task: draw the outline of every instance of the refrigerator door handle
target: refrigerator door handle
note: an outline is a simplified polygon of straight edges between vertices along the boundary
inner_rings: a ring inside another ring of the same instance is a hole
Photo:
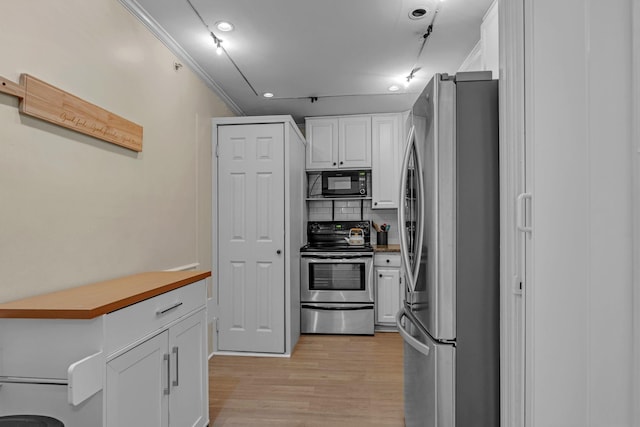
[[[419,219],[416,228],[416,234],[418,238],[416,248],[416,252],[414,260],[414,269],[413,274],[414,282],[413,286],[416,287],[420,269],[424,239],[425,208],[425,186],[422,160],[420,155],[416,155],[416,172],[418,179],[418,192],[419,196],[418,215]],[[414,147],[415,145],[415,136],[414,138]]]
[[[396,318],[396,322],[398,331],[405,341],[410,345],[417,351],[421,353],[426,356],[428,356],[430,351],[430,347],[415,338],[406,330],[402,324],[402,318],[405,317],[410,321],[412,320],[406,315],[404,308],[403,308],[398,311]]]
[[[400,242],[400,249],[401,258],[407,278],[407,286],[412,292],[415,288],[415,283],[413,273],[410,264],[408,251],[407,238],[406,234],[407,232],[405,221],[406,207],[403,199],[405,197],[407,189],[407,176],[409,160],[414,142],[415,127],[413,126],[409,130],[408,140],[405,151],[401,170],[400,189],[400,200],[398,212],[398,222]]]
[[[532,227],[525,224],[526,216],[525,217],[526,205],[527,205],[526,200],[529,200],[529,203],[531,203],[532,197],[532,193],[522,193],[517,197],[516,208],[516,226],[519,231],[526,233],[532,233]]]

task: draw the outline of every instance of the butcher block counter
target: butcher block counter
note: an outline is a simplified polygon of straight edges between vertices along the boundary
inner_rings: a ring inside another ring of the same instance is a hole
[[[211,271],[191,271],[163,272],[148,272],[68,289],[0,304],[0,318],[47,318],[70,319],[89,319],[112,312],[147,299],[198,281],[211,276]]]
[[[0,304],[0,416],[20,413],[45,415],[60,420],[67,427],[115,427],[145,425],[176,427],[183,426],[205,427],[208,423],[207,346],[207,279],[212,273],[208,271],[183,271],[179,272],[149,272],[87,285]]]

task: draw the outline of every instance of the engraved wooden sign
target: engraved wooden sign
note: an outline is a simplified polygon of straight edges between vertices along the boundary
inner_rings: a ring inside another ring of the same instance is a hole
[[[0,92],[20,98],[20,112],[49,122],[138,152],[142,151],[142,141],[143,127],[121,117],[27,74],[21,74],[20,85],[0,77]]]

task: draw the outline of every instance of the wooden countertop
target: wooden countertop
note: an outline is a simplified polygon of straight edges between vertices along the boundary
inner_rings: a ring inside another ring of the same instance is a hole
[[[201,280],[212,275],[210,271],[190,271],[168,272],[161,271],[143,273],[112,280],[86,285],[0,304],[0,318],[35,318],[68,319],[91,319],[117,310],[144,300],[181,287]]]
[[[399,253],[401,251],[400,248],[400,244],[380,245],[375,244],[371,246],[373,246],[374,252],[395,252]]]

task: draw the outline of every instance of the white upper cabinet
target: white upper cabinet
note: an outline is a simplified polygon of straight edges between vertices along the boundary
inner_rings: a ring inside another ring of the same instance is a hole
[[[307,169],[327,169],[336,168],[338,163],[338,118],[332,118],[326,119],[322,118],[307,119],[305,124],[307,141],[306,156],[306,165]]]
[[[372,139],[371,124],[371,117],[367,116],[355,116],[353,117],[343,117],[338,119],[339,131],[339,145],[338,168],[371,168],[371,143]]]
[[[372,117],[372,191],[372,208],[377,209],[398,208],[400,175],[403,149],[402,120],[402,114],[396,114],[376,115]]]
[[[323,118],[306,118],[306,136],[308,144],[306,152],[306,170],[346,168],[371,168],[371,143],[372,137],[371,116],[344,116],[346,117]]]

